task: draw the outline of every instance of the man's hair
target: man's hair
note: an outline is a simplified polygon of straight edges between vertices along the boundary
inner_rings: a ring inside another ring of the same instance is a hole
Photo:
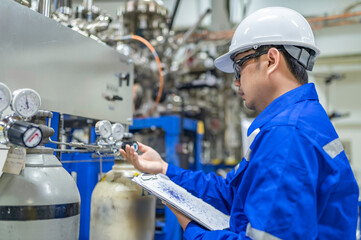
[[[285,50],[283,46],[269,45],[263,45],[265,46],[261,46],[254,51],[259,52],[270,49],[270,48],[274,47],[280,50],[284,57],[288,68],[301,85],[308,83],[308,75],[306,69],[294,58]]]

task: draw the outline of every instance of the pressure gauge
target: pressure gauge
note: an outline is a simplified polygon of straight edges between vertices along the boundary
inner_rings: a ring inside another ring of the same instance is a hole
[[[123,125],[119,123],[116,123],[112,125],[112,134],[113,138],[117,141],[122,139],[124,135],[125,130]]]
[[[4,84],[0,82],[0,112],[4,111],[9,105],[11,101],[11,93],[9,88]]]
[[[101,120],[103,121],[98,121],[95,126],[95,130],[96,134],[101,136],[102,138],[106,138],[105,139],[110,137],[112,133],[112,127],[111,123],[107,120]]]
[[[24,118],[28,118],[33,116],[37,113],[39,109],[41,104],[41,100],[40,96],[35,90],[29,89],[20,89],[13,92],[13,97],[11,105],[12,108],[15,113]]]

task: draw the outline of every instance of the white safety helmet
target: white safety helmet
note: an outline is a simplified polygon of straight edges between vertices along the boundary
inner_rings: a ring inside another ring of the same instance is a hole
[[[282,7],[267,7],[259,10],[251,14],[242,21],[238,26],[233,36],[231,44],[229,48],[229,52],[217,58],[214,63],[217,68],[222,71],[228,73],[234,72],[233,65],[233,59],[236,54],[257,48],[263,45],[282,45],[290,55],[300,62],[307,70],[312,70],[316,58],[320,52],[318,48],[316,47],[312,30],[306,19],[300,14],[294,10]]]

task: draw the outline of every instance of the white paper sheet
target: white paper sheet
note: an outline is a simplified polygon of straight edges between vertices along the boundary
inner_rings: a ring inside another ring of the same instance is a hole
[[[162,174],[152,175],[142,174],[138,176],[133,178],[132,181],[133,181],[168,204],[184,214],[201,225],[210,230],[221,230],[229,228],[229,221],[230,217],[215,208],[201,199],[194,196],[183,188],[173,182],[166,176]]]

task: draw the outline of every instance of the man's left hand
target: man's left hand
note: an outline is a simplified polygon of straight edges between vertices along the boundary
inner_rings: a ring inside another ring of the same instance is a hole
[[[164,204],[174,213],[178,220],[178,221],[183,229],[184,230],[185,230],[187,226],[192,220],[174,208],[164,202],[162,203]]]

